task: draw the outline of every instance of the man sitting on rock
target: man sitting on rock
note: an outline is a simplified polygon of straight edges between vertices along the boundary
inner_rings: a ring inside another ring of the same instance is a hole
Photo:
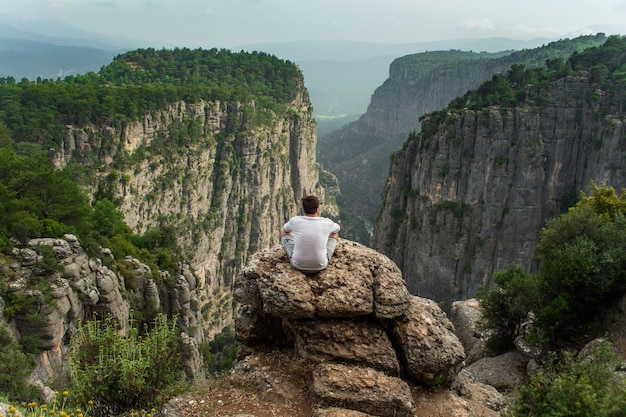
[[[287,254],[293,267],[304,272],[319,272],[327,267],[336,247],[340,226],[331,220],[320,216],[320,203],[317,197],[310,195],[302,198],[302,205],[305,215],[292,217],[283,227],[280,234],[281,243]]]

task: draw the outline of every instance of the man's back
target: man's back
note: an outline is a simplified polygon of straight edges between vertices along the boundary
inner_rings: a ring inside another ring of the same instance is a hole
[[[329,219],[321,217],[295,216],[285,225],[284,230],[292,231],[294,239],[294,249],[291,260],[292,265],[298,269],[307,270],[320,270],[325,268],[328,263],[326,247],[329,235],[330,234],[339,230],[335,223]]]

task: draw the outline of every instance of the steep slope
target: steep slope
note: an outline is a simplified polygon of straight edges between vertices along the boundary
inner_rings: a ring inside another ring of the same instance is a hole
[[[453,99],[478,86],[495,74],[504,72],[514,64],[523,63],[529,66],[543,65],[546,59],[560,58],[565,59],[578,50],[599,44],[607,38],[602,34],[551,43],[539,48],[512,53],[504,52],[495,54],[453,51],[429,52],[411,55],[396,59],[390,66],[389,77],[374,93],[367,111],[359,120],[348,125],[340,130],[320,139],[317,154],[322,165],[336,175],[340,183],[342,195],[339,201],[343,220],[349,237],[364,243],[369,243],[369,236],[364,225],[373,224],[380,210],[382,193],[389,166],[389,156],[401,147],[410,132],[420,130],[419,118],[424,114],[444,107]],[[351,224],[356,218],[362,224]]]
[[[413,135],[393,157],[381,212],[374,231],[374,246],[392,258],[401,267],[411,292],[437,301],[448,307],[452,301],[472,297],[480,286],[491,283],[493,272],[516,262],[529,271],[535,270],[534,248],[545,220],[567,209],[582,189],[587,191],[591,181],[608,184],[619,190],[626,185],[626,147],[623,140],[626,133],[623,121],[621,79],[617,68],[624,62],[623,41],[614,39],[612,45],[595,49],[596,53],[574,56],[569,65],[582,71],[547,82],[539,80],[523,95],[524,101],[513,105],[510,101],[488,107],[472,106],[481,97],[488,100],[498,82],[481,87],[476,95],[469,94],[455,102],[459,107],[431,114],[424,121],[422,133]],[[517,88],[523,91],[527,87],[523,77]],[[600,66],[604,68],[604,77],[597,77]],[[539,72],[538,79],[553,79]],[[509,77],[512,86],[516,77]]]

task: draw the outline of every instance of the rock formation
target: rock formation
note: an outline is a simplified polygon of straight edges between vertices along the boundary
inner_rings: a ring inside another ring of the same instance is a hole
[[[292,269],[282,248],[277,247],[255,254],[233,282],[233,295],[238,304],[235,322],[236,336],[240,344],[240,357],[271,347],[294,349],[298,356],[312,365],[310,391],[318,408],[344,408],[376,416],[414,416],[415,406],[409,384],[438,385],[450,384],[463,366],[465,357],[464,350],[444,312],[434,302],[409,294],[397,266],[385,256],[355,242],[341,240],[327,269],[313,275]]]
[[[18,340],[28,340],[38,352],[36,378],[46,382],[66,363],[70,340],[76,333],[80,321],[94,318],[94,313],[100,320],[109,317],[123,326],[128,323],[131,312],[130,298],[136,299],[139,305],[149,304],[171,316],[183,312],[187,312],[181,319],[182,330],[202,327],[202,317],[195,278],[188,268],[183,268],[176,280],[175,288],[169,292],[165,287],[165,282],[171,280],[166,273],[157,280],[149,272],[149,267],[130,257],[125,260],[131,274],[126,278],[111,265],[107,266],[107,257],[113,261],[110,251],[104,250],[105,263],[101,259],[89,257],[74,235],[65,235],[64,239],[33,239],[25,246],[15,246],[6,263],[0,261],[0,270],[6,278],[7,294],[5,299],[0,298],[0,321],[12,331]],[[202,364],[196,340],[183,333],[180,342],[183,365],[188,376],[193,379],[200,371]],[[127,283],[126,279],[133,281],[132,287]]]
[[[626,187],[625,170],[624,122],[615,100],[607,93],[594,90],[586,77],[567,77],[551,83],[541,97],[530,89],[525,102],[512,108],[491,107],[480,111],[465,111],[453,115],[432,134],[422,134],[411,141],[392,160],[382,211],[374,231],[373,246],[393,259],[402,270],[410,292],[440,302],[447,311],[453,301],[471,298],[480,286],[491,284],[493,273],[513,263],[520,264],[525,271],[536,270],[534,249],[546,220],[560,214],[584,191],[588,194],[591,181],[612,186],[617,190]]]

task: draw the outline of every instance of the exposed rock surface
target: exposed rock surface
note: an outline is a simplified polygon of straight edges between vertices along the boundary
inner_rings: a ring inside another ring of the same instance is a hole
[[[459,51],[436,51],[407,55],[396,59],[390,65],[388,78],[373,94],[366,113],[358,120],[321,139],[317,152],[319,161],[338,177],[344,202],[341,209],[348,212],[353,216],[361,216],[371,223],[375,222],[381,207],[381,197],[389,170],[389,156],[400,149],[411,132],[419,132],[421,128],[420,116],[444,108],[454,99],[479,86],[497,73],[504,73],[514,64],[522,63],[528,66],[543,65],[546,59],[559,57],[565,60],[576,48],[576,44],[565,41],[560,44],[556,42],[543,47],[509,54],[463,53]],[[598,45],[607,38],[603,35],[588,38],[588,46]]]
[[[282,114],[276,114],[251,102],[233,102],[219,101],[177,102],[144,115],[137,120],[124,121],[106,126],[67,126],[67,134],[59,152],[53,154],[53,161],[60,168],[73,159],[88,165],[93,159],[99,162],[99,173],[86,190],[92,194],[100,187],[120,198],[119,208],[124,214],[124,219],[134,232],[141,233],[152,227],[167,225],[172,227],[184,252],[190,259],[191,271],[196,277],[196,291],[201,296],[190,302],[205,314],[199,325],[208,340],[232,320],[231,303],[223,300],[222,295],[229,292],[232,278],[246,262],[250,254],[271,246],[276,240],[276,232],[289,217],[298,214],[297,199],[310,192],[322,198],[326,215],[337,214],[331,199],[325,199],[325,189],[321,186],[315,154],[317,140],[311,105],[301,74],[295,81],[300,89]]]
[[[464,365],[465,353],[446,315],[434,302],[410,295],[396,265],[383,255],[355,242],[341,240],[327,269],[315,274],[307,274],[291,268],[282,248],[277,247],[255,254],[234,281],[234,297],[239,303],[235,319],[236,335],[240,343],[240,356],[250,355],[269,346],[293,348],[298,356],[312,366],[310,391],[316,404],[323,409],[344,408],[376,416],[412,416],[415,411],[409,384],[450,384]],[[319,415],[335,412],[316,410]]]
[[[404,380],[388,376],[381,372],[368,368],[331,363],[325,363],[320,365],[313,371],[313,392],[314,400],[322,409],[326,406],[340,406],[349,410],[355,410],[382,417],[411,417],[415,410],[409,386]]]
[[[453,302],[450,314],[450,319],[454,325],[456,330],[455,332],[463,346],[466,353],[465,362],[468,366],[484,356],[486,348],[487,333],[480,328],[480,321],[484,315],[478,299],[470,299],[468,300]]]
[[[614,98],[602,91],[595,91],[586,77],[567,77],[551,83],[540,98],[534,90],[529,90],[524,103],[508,109],[496,107],[453,114],[430,135],[423,134],[411,141],[393,158],[380,217],[374,230],[373,247],[390,256],[402,270],[410,292],[437,301],[448,311],[452,302],[473,297],[480,285],[491,285],[494,272],[516,262],[529,273],[536,269],[535,247],[546,220],[561,213],[583,189],[588,195],[591,181],[608,184],[619,190],[626,186],[626,150],[624,121]]]
[[[407,380],[389,379],[389,373],[328,356],[325,360],[311,360],[296,349],[272,346],[267,349],[257,346],[253,348],[243,347],[248,356],[238,359],[231,371],[205,389],[173,399],[160,412],[165,417],[195,417],[199,415],[233,417],[368,417],[380,415],[407,415],[413,417],[498,417],[514,397],[516,390],[538,364],[523,352],[511,352],[495,357],[482,357],[460,371],[449,388],[426,388]],[[455,302],[454,323],[466,323],[470,329],[477,329],[482,316],[480,307],[475,300]],[[589,355],[602,340],[594,340],[581,350],[577,357]],[[407,412],[411,401],[415,406],[413,414]],[[456,327],[458,334],[468,333]],[[410,390],[409,396],[406,390],[406,384]],[[389,406],[383,410],[382,404]],[[350,404],[351,409],[343,408]]]
[[[0,318],[18,339],[27,338],[41,351],[37,358],[36,379],[48,381],[67,359],[67,352],[70,340],[76,333],[80,321],[92,319],[94,314],[101,320],[109,316],[123,326],[128,323],[131,313],[129,298],[134,298],[138,305],[160,306],[163,312],[172,315],[185,312],[181,319],[181,329],[201,328],[201,316],[197,300],[199,296],[195,278],[188,268],[182,268],[171,291],[164,282],[170,279],[166,274],[156,281],[148,266],[131,257],[123,260],[127,268],[126,277],[116,269],[110,252],[105,250],[104,260],[111,259],[109,266],[100,259],[89,257],[74,235],[67,234],[63,239],[31,239],[25,247],[15,246],[11,255],[8,259],[9,265],[2,266],[6,270],[7,300],[0,299],[1,304],[11,313]],[[183,365],[189,377],[194,378],[203,366],[196,340],[183,332],[180,342]],[[127,284],[127,280],[133,282],[132,287]]]

